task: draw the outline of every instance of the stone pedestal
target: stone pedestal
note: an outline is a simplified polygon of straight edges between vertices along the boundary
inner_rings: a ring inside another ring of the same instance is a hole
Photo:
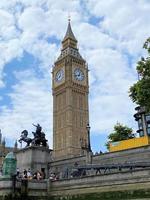
[[[16,153],[17,163],[17,167],[19,168],[20,172],[23,172],[24,169],[28,170],[30,168],[33,173],[39,170],[40,171],[44,170],[47,178],[48,172],[48,164],[51,160],[51,150],[45,147],[39,146],[30,146],[25,148],[24,148],[17,151]]]

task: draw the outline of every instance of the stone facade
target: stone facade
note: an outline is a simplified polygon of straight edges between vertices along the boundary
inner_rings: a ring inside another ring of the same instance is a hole
[[[106,192],[119,191],[130,191],[144,189],[150,189],[150,183],[149,185],[150,178],[149,169],[142,169],[144,170],[128,171],[127,171],[123,173],[115,173],[103,175],[91,176],[84,177],[80,179],[75,179],[65,180],[53,182],[52,186],[51,195],[54,196],[69,196],[73,195],[98,193]]]
[[[81,56],[78,50],[77,46],[77,42],[71,28],[70,22],[69,21],[66,34],[62,42],[62,47],[61,54],[57,60],[54,65],[52,74],[53,76],[53,145],[54,155],[53,153],[55,159],[66,158],[83,155],[84,153],[84,149],[86,149],[88,145],[88,136],[87,132],[86,127],[89,122],[88,94],[88,68],[85,61]]]
[[[39,170],[40,171],[45,171],[46,175],[47,178],[48,174],[48,164],[51,160],[51,153],[50,155],[51,150],[48,149],[48,148],[40,146],[31,146],[24,148],[17,151],[16,153],[17,163],[17,167],[19,168],[20,172],[23,172],[24,169],[30,169],[33,173]]]
[[[34,197],[36,197],[36,199],[40,199],[41,196],[42,198],[42,200],[46,197],[48,196],[48,190],[49,192],[48,186],[49,184],[47,180],[41,180],[37,182],[38,181],[33,180],[28,182],[28,186],[27,191],[28,189],[28,195]],[[8,178],[6,179],[0,179],[0,198],[6,195],[10,194],[14,192],[14,188],[12,186],[13,184],[12,179],[8,179]],[[16,181],[15,187],[15,191],[19,191],[21,192],[22,183],[19,179],[18,181]],[[3,197],[2,199],[4,199]],[[45,198],[46,199],[48,198]]]
[[[78,179],[73,179],[57,181],[52,182],[49,180],[44,180],[40,181],[30,180],[28,183],[28,196],[38,199],[48,199],[62,199],[63,196],[66,199],[72,199],[75,197],[78,199],[130,199],[134,198],[135,199],[139,199],[136,197],[145,197],[150,198],[150,168],[145,169],[132,171],[127,171],[123,173],[117,172],[119,173],[114,173],[103,175],[91,176],[85,177]],[[5,195],[13,192],[12,184],[11,180],[7,179],[1,180],[0,178],[0,200]],[[16,191],[19,191],[22,186],[20,181],[16,181]],[[84,196],[89,198],[83,198]]]
[[[70,169],[74,168],[75,164],[78,164],[78,166],[82,166],[90,164],[103,165],[119,164],[134,163],[139,163],[137,162],[146,163],[144,162],[150,163],[150,146],[148,145],[149,146],[140,147],[132,149],[109,153],[104,153],[96,155],[93,155],[89,153],[85,154],[87,155],[72,158],[68,159],[63,159],[55,161],[49,163],[49,167],[50,171],[58,173],[58,174],[61,173],[65,174],[65,172],[67,168]]]

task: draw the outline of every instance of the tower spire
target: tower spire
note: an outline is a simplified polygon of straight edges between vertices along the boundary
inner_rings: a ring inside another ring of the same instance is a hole
[[[68,14],[68,22],[72,21],[71,20],[71,16],[69,12]]]
[[[71,25],[71,20],[69,14],[68,17],[68,24],[66,33],[64,39],[62,41],[62,46],[61,53],[57,60],[58,61],[69,55],[77,58],[84,61],[78,50],[77,45],[77,41],[72,30]]]
[[[70,15],[68,17],[68,25],[67,30],[65,36],[63,40],[63,42],[67,39],[71,39],[77,42],[77,41],[73,33],[71,26],[71,22]]]

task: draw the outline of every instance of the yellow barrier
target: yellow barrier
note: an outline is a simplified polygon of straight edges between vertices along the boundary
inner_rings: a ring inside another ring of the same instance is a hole
[[[142,137],[136,138],[125,140],[114,142],[110,142],[109,149],[110,152],[119,151],[123,150],[130,149],[138,147],[145,146],[150,144],[150,137],[146,136],[144,136]]]

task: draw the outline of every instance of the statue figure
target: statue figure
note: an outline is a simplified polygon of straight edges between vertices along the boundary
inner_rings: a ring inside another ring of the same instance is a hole
[[[25,130],[21,132],[21,135],[19,140],[17,140],[21,143],[23,141],[27,143],[27,146],[29,146],[32,141],[32,139],[27,137],[28,136],[28,132],[29,131]]]
[[[45,147],[47,146],[47,141],[45,137],[45,133],[43,132],[42,131],[42,126],[41,128],[40,124],[34,125],[34,124],[32,125],[36,127],[36,131],[34,132],[32,132],[34,136],[34,140],[33,138],[32,143],[34,145],[41,145]]]
[[[47,141],[45,137],[45,133],[43,132],[42,131],[42,126],[41,128],[40,124],[34,125],[34,124],[32,125],[36,127],[36,131],[34,132],[32,132],[34,136],[34,138],[32,139],[26,136],[28,136],[28,131],[26,130],[22,131],[20,138],[18,141],[21,143],[23,141],[27,143],[27,146],[31,145],[30,144],[38,146],[42,146],[47,147]]]
[[[36,127],[36,132],[32,132],[35,138],[36,137],[41,137],[42,126],[41,128],[40,124],[34,125],[34,124],[32,125]]]

